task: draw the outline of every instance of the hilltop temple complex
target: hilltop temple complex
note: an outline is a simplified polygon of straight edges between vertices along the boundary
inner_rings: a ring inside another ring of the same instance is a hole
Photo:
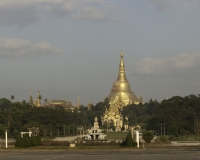
[[[130,87],[130,85],[126,77],[125,67],[124,62],[124,55],[122,51],[120,55],[120,59],[119,68],[118,77],[116,81],[117,82],[114,82],[113,86],[109,95],[107,98],[111,103],[119,103],[120,107],[123,107],[129,104],[136,104],[143,103],[142,97],[140,94],[140,99],[139,97],[138,99],[132,91]]]
[[[122,114],[121,115],[121,110],[122,110],[124,106],[126,106],[130,104],[136,104],[143,103],[142,96],[139,97],[141,98],[137,98],[130,88],[130,85],[126,77],[124,61],[123,56],[124,58],[124,54],[121,51],[120,58],[119,68],[118,77],[116,81],[117,82],[114,82],[113,86],[109,95],[107,98],[109,101],[110,105],[101,118],[102,124],[106,124],[113,123],[113,124],[115,127],[116,131],[121,131],[123,125],[126,131],[128,127],[128,117],[125,118],[125,120],[123,120],[124,118]]]
[[[36,99],[33,101],[32,93],[30,91],[29,104],[32,107],[46,107],[54,109],[58,107],[63,107],[63,109],[72,111],[72,113],[75,109],[79,110],[81,105],[79,96],[78,99],[78,101],[76,106],[73,106],[71,102],[67,100],[53,99],[48,99],[50,100],[45,99],[44,102],[45,100],[44,106],[41,102],[42,97],[39,91],[38,90],[38,95]]]

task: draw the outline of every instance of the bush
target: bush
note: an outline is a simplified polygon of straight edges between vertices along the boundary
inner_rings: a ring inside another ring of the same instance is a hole
[[[31,145],[30,139],[29,135],[24,134],[24,137],[22,138],[25,143],[24,142],[25,146],[23,147],[30,147]]]
[[[36,141],[35,136],[31,136],[33,137],[30,137],[30,140],[31,146],[37,146],[37,142]]]
[[[46,146],[69,146],[70,144],[70,142],[68,141],[54,141],[47,139],[45,140],[43,140],[41,145]]]
[[[36,136],[38,137],[38,145],[41,145],[41,139],[40,135]]]
[[[132,138],[131,132],[130,131],[127,135],[125,140],[123,144],[127,147],[134,147],[135,146]]]
[[[29,135],[28,134],[24,134],[22,139],[21,136],[18,136],[16,139],[15,147],[29,147],[34,146],[41,145],[41,140],[40,136],[35,136],[29,137]]]
[[[22,136],[18,136],[16,139],[15,147],[25,147],[25,144],[23,138],[20,137]]]
[[[169,138],[166,136],[160,136],[160,141],[165,143],[168,142],[169,142]]]
[[[145,140],[145,142],[150,142],[153,138],[154,137],[152,132],[150,131],[147,131],[143,132],[143,140]]]

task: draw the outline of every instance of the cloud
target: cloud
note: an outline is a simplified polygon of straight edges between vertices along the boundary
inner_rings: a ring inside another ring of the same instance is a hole
[[[181,54],[177,56],[172,57],[167,59],[159,59],[147,58],[140,60],[142,61],[137,62],[135,68],[136,66],[136,71],[137,73],[146,74],[158,74],[169,70],[172,69],[180,70],[194,68],[192,67],[196,67],[200,64],[198,63],[200,60],[200,55],[199,53],[195,53],[193,54]]]
[[[87,51],[87,48],[80,46],[79,46],[75,49],[79,52],[82,52]]]
[[[173,10],[185,9],[192,5],[195,5],[200,4],[200,1],[198,0],[148,0],[152,3],[160,10],[165,12]]]
[[[19,39],[13,38],[8,39],[2,38],[0,38],[0,57],[7,58],[16,58],[34,56],[47,55],[52,54],[56,54],[62,52],[60,49],[46,42],[42,42],[32,43],[26,40]]]
[[[181,69],[194,67],[194,66],[198,65],[199,59],[200,61],[200,54],[182,54],[176,57],[172,57],[170,60],[170,61],[175,68],[179,68]]]
[[[65,17],[67,16],[74,19],[80,19],[94,21],[105,20],[110,21],[123,20],[127,18],[121,14],[119,8],[110,2],[103,0],[47,0],[9,0],[7,1],[0,1],[0,25],[4,25],[7,26],[12,25],[16,25],[20,27],[34,23],[48,17]]]

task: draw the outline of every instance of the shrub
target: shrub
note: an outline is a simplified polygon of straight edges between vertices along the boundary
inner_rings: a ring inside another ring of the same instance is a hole
[[[124,140],[124,145],[127,147],[134,147],[134,143],[132,137],[131,132],[129,132],[126,137],[125,142]]]
[[[34,135],[36,142],[37,145],[41,145],[41,139],[39,135],[35,136]]]
[[[169,141],[169,138],[166,136],[160,136],[160,141],[165,143]]]
[[[25,134],[23,138],[22,138],[25,143],[25,146],[23,147],[30,147],[31,146],[30,137],[26,135]]]
[[[25,147],[25,144],[23,138],[20,137],[22,136],[18,136],[16,139],[15,147]]]
[[[17,136],[16,140],[15,147],[29,147],[34,146],[41,145],[41,140],[40,136],[35,136],[29,137],[29,136],[28,134],[24,134],[22,139],[21,136]]]
[[[35,136],[31,136],[33,137],[30,137],[30,140],[31,146],[37,146],[37,142],[36,141]]]
[[[145,140],[145,142],[150,142],[153,138],[154,137],[152,132],[150,131],[147,131],[143,132],[143,140]]]

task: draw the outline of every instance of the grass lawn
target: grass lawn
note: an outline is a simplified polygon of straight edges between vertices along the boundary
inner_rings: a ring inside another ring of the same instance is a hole
[[[116,140],[122,139],[125,139],[128,133],[124,132],[126,133],[122,132],[109,132],[111,133],[106,133],[107,137],[105,138],[109,140],[111,139]]]

